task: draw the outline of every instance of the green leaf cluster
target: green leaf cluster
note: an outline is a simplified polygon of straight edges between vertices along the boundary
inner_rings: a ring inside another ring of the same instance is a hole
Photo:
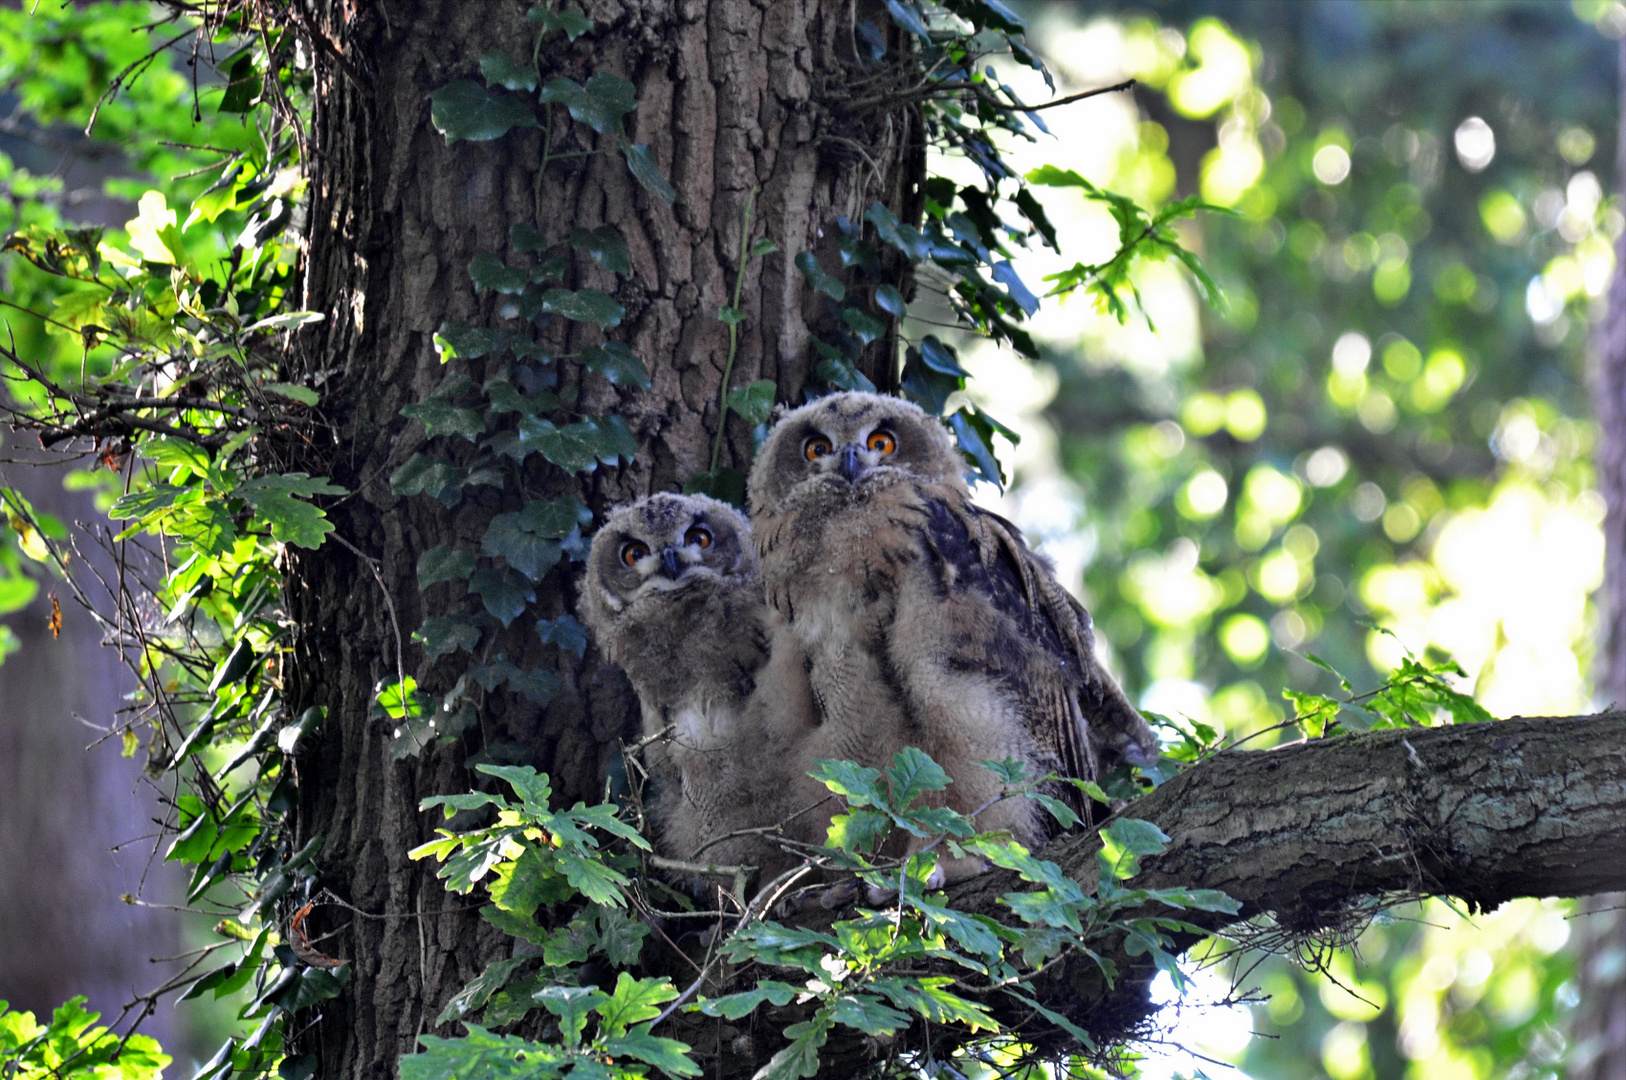
[[[172,1059],[161,1051],[157,1042],[148,1036],[134,1035],[124,1040],[107,1028],[96,1024],[100,1014],[85,1009],[86,997],[75,997],[56,1008],[48,1024],[40,1024],[31,1012],[10,1010],[6,1002],[0,1001],[0,1065],[8,1077],[31,1080],[158,1080]]]

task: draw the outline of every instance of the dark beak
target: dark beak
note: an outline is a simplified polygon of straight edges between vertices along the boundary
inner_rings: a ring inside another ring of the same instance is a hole
[[[681,576],[683,569],[678,557],[677,549],[670,547],[661,548],[661,567],[659,572],[671,580],[676,580]]]
[[[866,469],[860,460],[857,448],[853,446],[847,446],[841,451],[840,474],[850,483],[855,482]]]

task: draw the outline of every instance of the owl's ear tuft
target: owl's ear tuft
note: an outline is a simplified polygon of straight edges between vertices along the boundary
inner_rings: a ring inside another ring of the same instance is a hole
[[[793,410],[791,405],[786,402],[776,402],[773,407],[768,420],[767,425],[770,429],[774,426],[786,415]]]

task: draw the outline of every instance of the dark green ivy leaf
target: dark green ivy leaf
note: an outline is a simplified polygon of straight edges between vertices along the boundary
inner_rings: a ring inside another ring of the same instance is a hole
[[[473,552],[452,548],[446,545],[438,545],[422,553],[418,560],[416,570],[420,591],[424,591],[434,584],[456,580],[466,580],[475,568],[476,558]]]
[[[598,456],[595,439],[596,431],[583,424],[573,424],[562,427],[540,417],[531,416],[522,419],[519,430],[519,440],[522,446],[531,446],[538,450],[552,463],[570,472],[590,471],[596,467]]]
[[[839,358],[839,352],[836,357],[825,356],[817,366],[815,373],[821,379],[838,389],[852,391],[875,392],[876,388],[872,382],[843,358]],[[826,344],[815,340],[816,345]]]
[[[611,297],[601,291],[590,289],[573,291],[561,289],[550,289],[541,297],[541,311],[562,316],[571,320],[592,323],[606,329],[619,325],[625,314],[625,309]]]
[[[630,274],[630,254],[626,241],[615,227],[605,224],[590,230],[579,228],[572,229],[569,241],[574,248],[587,251],[594,261],[605,268],[622,275]]]
[[[701,494],[743,509],[746,493],[746,476],[738,470],[722,465],[717,470],[694,473],[683,485],[683,494]]]
[[[516,223],[509,228],[509,246],[516,252],[520,253],[545,250],[549,246],[544,235],[535,226],[528,223]]]
[[[276,1004],[293,1013],[337,996],[350,979],[351,969],[347,963],[331,972],[316,968],[303,968],[290,986],[275,999]]]
[[[1014,199],[1018,208],[1044,240],[1045,244],[1053,250],[1059,251],[1056,233],[1054,227],[1048,218],[1043,207],[1025,185],[1019,188]]]
[[[1024,34],[1027,28],[1025,21],[1000,0],[950,0],[946,5],[954,13],[964,17],[980,30],[985,26],[991,26],[1008,34]]]
[[[562,680],[555,672],[545,669],[531,671],[517,670],[507,678],[509,687],[540,707],[545,707],[562,686]]]
[[[481,634],[479,627],[469,618],[458,616],[428,618],[421,628],[412,635],[412,640],[421,645],[429,658],[434,659],[452,652],[460,648],[472,653],[478,645]]]
[[[263,76],[256,66],[252,53],[246,50],[230,65],[226,90],[218,106],[218,111],[224,113],[242,114],[248,112],[254,101],[260,97],[263,87]]]
[[[921,262],[931,257],[933,252],[929,241],[914,227],[900,221],[896,215],[883,204],[877,201],[871,205],[864,215],[864,219],[874,225],[881,239],[900,250],[914,262]]]
[[[426,400],[450,402],[476,389],[477,385],[472,378],[461,372],[449,371],[443,378],[441,382],[428,396]]]
[[[841,281],[825,272],[812,252],[804,251],[795,256],[794,262],[812,288],[824,293],[837,302],[843,301],[845,297],[845,287]]]
[[[550,620],[539,620],[537,624],[538,635],[542,643],[555,645],[580,657],[584,656],[588,640],[585,627],[571,615],[563,615],[556,619]]]
[[[519,434],[521,443],[536,447],[551,462],[572,472],[591,471],[599,461],[610,465],[619,459],[632,460],[636,453],[637,442],[619,415],[599,418],[587,417],[580,422],[560,427],[539,417],[528,417],[522,421]]]
[[[1028,316],[1032,316],[1037,310],[1039,303],[1038,299],[1023,283],[1009,260],[1002,260],[992,265],[992,272],[995,279],[1006,286],[1015,301]]]
[[[899,27],[929,42],[930,34],[920,13],[912,3],[904,3],[899,0],[887,0],[886,6],[892,19]],[[876,1032],[866,1032],[871,1035]]]
[[[472,441],[485,432],[485,423],[480,413],[474,409],[455,406],[445,401],[431,399],[405,406],[400,410],[401,415],[418,420],[430,436],[456,435]]]
[[[561,279],[569,266],[569,259],[563,253],[557,253],[543,259],[531,268],[529,274],[531,282],[540,284],[548,281]]]
[[[875,297],[877,306],[896,318],[903,318],[906,312],[906,304],[899,290],[892,285],[884,284],[877,287]]]
[[[486,567],[476,570],[469,579],[469,589],[479,596],[487,611],[506,627],[525,610],[525,605],[535,599],[534,589],[529,580],[517,570],[510,568],[498,569]]]
[[[675,201],[677,193],[661,172],[648,145],[644,143],[633,144],[623,135],[620,140],[620,146],[630,171],[643,187],[669,205]]]
[[[504,92],[492,93],[472,80],[459,80],[437,90],[430,95],[432,124],[444,135],[448,145],[458,140],[486,141],[498,138],[514,127],[537,127],[537,119],[527,103]]]
[[[409,497],[421,493],[440,500],[448,506],[455,505],[460,498],[459,486],[465,474],[464,470],[441,459],[433,458],[421,453],[416,453],[390,476],[390,484],[393,494]]]
[[[631,82],[606,72],[595,72],[583,87],[564,77],[553,78],[543,87],[540,97],[545,104],[565,104],[573,120],[584,123],[601,134],[620,133],[621,117],[636,107],[636,89]]]
[[[521,513],[503,513],[495,516],[489,524],[482,543],[482,552],[489,556],[502,556],[510,566],[524,574],[533,581],[539,580],[560,560],[561,552],[558,541],[541,536],[533,530],[526,528]]]
[[[591,523],[593,515],[591,510],[576,497],[567,495],[556,499],[531,501],[520,511],[520,517],[526,528],[540,535],[555,539],[563,540],[576,528]]]
[[[729,390],[726,397],[728,407],[739,415],[752,427],[767,423],[772,414],[776,384],[773,380],[758,380],[744,387],[737,387]]]
[[[842,320],[860,339],[866,346],[886,334],[887,327],[885,323],[869,313],[853,307],[843,309]]]
[[[600,346],[587,346],[582,353],[583,362],[589,370],[604,377],[614,386],[632,386],[642,390],[650,388],[649,376],[643,364],[623,342],[612,341]]]
[[[537,75],[531,66],[514,61],[508,54],[499,50],[482,53],[479,59],[479,66],[488,86],[500,85],[506,89],[532,91],[537,87]]]
[[[583,423],[596,427],[600,461],[605,464],[630,463],[635,459],[638,446],[637,441],[621,416],[612,414],[599,418],[586,417]]]
[[[962,454],[984,480],[1003,488],[1005,480],[1002,470],[992,448],[992,429],[980,414],[962,408],[948,418],[951,427],[955,434],[958,447]]]
[[[499,377],[488,382],[484,390],[493,410],[499,414],[517,412],[526,416],[555,411],[560,404],[556,395],[544,390],[531,394],[524,394],[508,379]]]
[[[482,251],[476,254],[469,263],[468,271],[477,291],[493,290],[506,294],[518,294],[523,292],[528,281],[528,273],[526,269],[508,266],[494,253]]]
[[[921,359],[927,366],[936,371],[962,378],[969,377],[969,373],[960,364],[954,350],[943,343],[934,335],[927,335],[922,340],[920,346]]]
[[[436,344],[442,347],[443,354],[450,353],[444,358],[457,357],[477,358],[483,356],[497,348],[499,339],[497,332],[486,328],[477,328],[461,321],[447,321],[442,323],[436,335]]]
[[[553,30],[562,30],[570,41],[574,42],[579,37],[594,30],[594,21],[575,8],[565,8],[556,12],[542,7],[531,7],[527,13],[527,20],[541,22],[544,33]]]
[[[556,673],[544,669],[525,671],[500,655],[494,663],[474,666],[467,670],[467,675],[489,691],[505,682],[512,690],[525,696],[536,704],[545,706],[562,685],[562,681]],[[512,908],[509,900],[514,898],[505,896],[498,901]]]

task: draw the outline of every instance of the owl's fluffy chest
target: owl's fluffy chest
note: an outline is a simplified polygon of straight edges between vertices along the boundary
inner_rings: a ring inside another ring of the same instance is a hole
[[[922,516],[918,497],[907,484],[893,484],[832,494],[776,520],[771,547],[765,554],[770,569],[766,582],[771,603],[798,629],[798,634],[811,642],[838,628],[866,622],[866,613],[889,611],[901,577],[921,557],[915,534]]]

